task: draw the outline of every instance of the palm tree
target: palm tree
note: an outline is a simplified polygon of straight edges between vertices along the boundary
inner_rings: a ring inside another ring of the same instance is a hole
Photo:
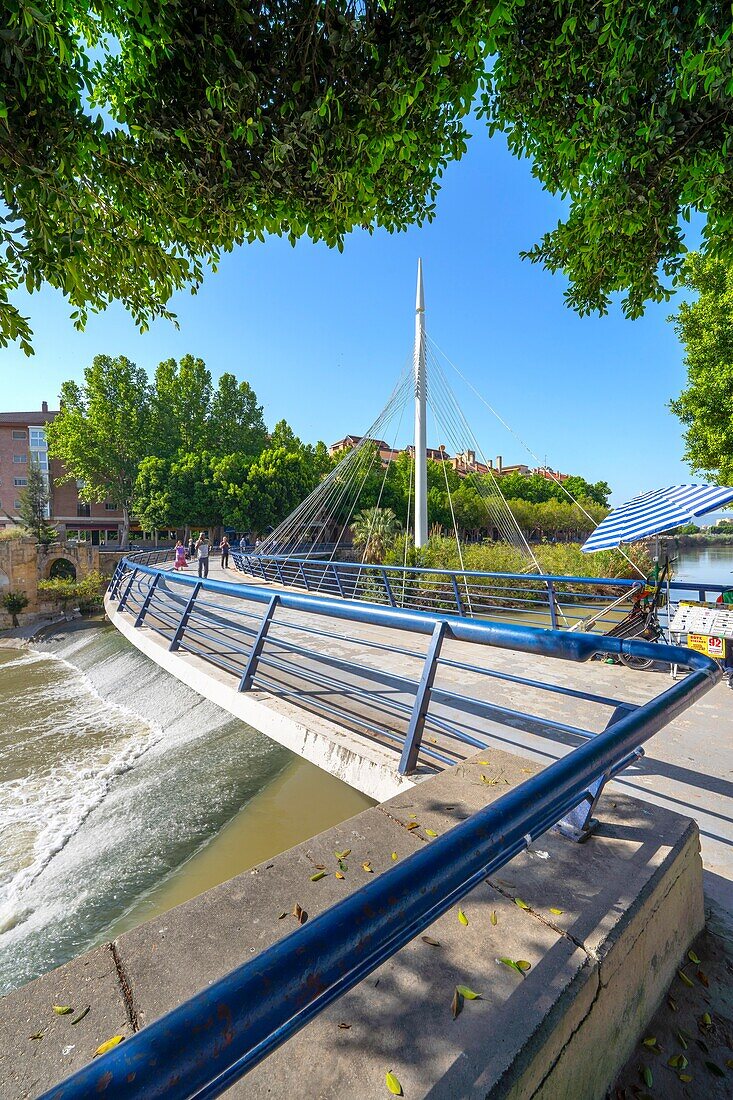
[[[362,559],[365,564],[377,564],[382,563],[390,544],[401,529],[401,525],[391,508],[372,507],[365,509],[353,518],[351,525],[355,549],[363,549]]]

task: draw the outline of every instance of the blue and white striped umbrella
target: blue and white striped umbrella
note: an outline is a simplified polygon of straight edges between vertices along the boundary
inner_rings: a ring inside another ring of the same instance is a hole
[[[581,548],[586,553],[614,547],[667,531],[706,513],[713,511],[733,501],[733,488],[708,485],[676,485],[647,492],[612,510]]]

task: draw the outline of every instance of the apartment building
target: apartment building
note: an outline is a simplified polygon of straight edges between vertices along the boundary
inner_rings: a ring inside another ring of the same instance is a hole
[[[49,520],[57,527],[61,540],[89,542],[93,545],[114,545],[120,541],[122,513],[113,500],[97,504],[87,504],[79,499],[79,485],[72,481],[62,485],[56,484],[64,474],[64,467],[59,461],[49,459],[46,432],[46,427],[57,414],[44,400],[40,412],[0,412],[0,528],[16,524],[19,518],[20,492],[27,486],[30,463],[36,461],[48,480],[50,495]]]

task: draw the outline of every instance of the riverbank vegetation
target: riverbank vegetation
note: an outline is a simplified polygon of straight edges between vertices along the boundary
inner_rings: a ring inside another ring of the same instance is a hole
[[[70,606],[77,606],[84,615],[100,609],[103,603],[103,594],[109,582],[109,578],[96,571],[92,571],[78,581],[64,578],[55,578],[38,581],[39,598],[55,604],[66,614]]]
[[[416,551],[411,540],[400,535],[393,542],[384,558],[385,564],[417,566],[455,571],[464,568],[470,571],[506,573],[525,573],[531,568],[526,555],[516,548],[501,542],[488,542],[464,546],[460,556],[454,539],[438,535],[431,536],[426,547]],[[622,551],[615,549],[585,555],[577,543],[545,544],[532,545],[532,550],[543,572],[554,575],[573,576],[593,576],[612,579],[639,577],[639,571],[646,576],[652,571],[652,560],[644,544],[625,546]]]
[[[0,158],[5,214],[0,229],[0,346],[13,341],[32,354],[31,327],[9,296],[50,284],[66,295],[76,327],[117,299],[144,331],[156,317],[172,317],[168,304],[175,291],[199,288],[206,269],[237,244],[283,234],[293,242],[304,236],[339,248],[354,228],[400,230],[432,220],[441,180],[449,163],[463,158],[477,118],[505,136],[512,154],[530,159],[538,185],[566,200],[562,217],[526,256],[567,277],[567,304],[581,313],[607,311],[612,295],[622,291],[624,312],[638,317],[647,301],[667,301],[685,255],[684,221],[693,209],[705,216],[704,247],[728,262],[733,258],[729,146],[731,140],[730,11],[727,5],[609,0],[602,5],[540,0],[452,0],[430,5],[404,0],[198,4],[188,0],[152,5],[118,0],[92,4],[39,2],[6,5],[0,128]]]
[[[66,479],[81,482],[80,496],[87,501],[111,501],[122,508],[124,517],[123,549],[133,515],[145,531],[232,528],[237,531],[264,534],[285,519],[334,467],[342,456],[330,457],[324,442],[304,443],[282,419],[269,432],[252,386],[225,372],[215,385],[203,360],[190,356],[160,363],[151,383],[145,371],[124,357],[97,356],[84,373],[84,383],[67,382],[62,385],[60,413],[48,424],[49,454],[65,463]],[[590,483],[576,475],[561,483],[545,476],[512,473],[497,479],[494,474],[460,476],[449,463],[428,461],[428,505],[431,521],[446,533],[456,529],[466,542],[494,537],[494,521],[485,501],[488,494],[496,498],[497,482],[526,538],[581,541],[607,513],[608,483]],[[358,509],[387,508],[403,526],[413,501],[414,473],[412,456],[403,451],[385,469],[375,445],[359,467]],[[351,523],[354,496],[347,493],[330,518],[336,529]]]

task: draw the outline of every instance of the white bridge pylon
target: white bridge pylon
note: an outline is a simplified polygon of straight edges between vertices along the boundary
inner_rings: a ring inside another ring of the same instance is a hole
[[[415,547],[419,548],[428,544],[427,486],[427,394],[424,292],[423,286],[422,261],[418,258],[416,297],[415,338],[413,359],[414,367],[414,398],[415,498],[414,529]]]

